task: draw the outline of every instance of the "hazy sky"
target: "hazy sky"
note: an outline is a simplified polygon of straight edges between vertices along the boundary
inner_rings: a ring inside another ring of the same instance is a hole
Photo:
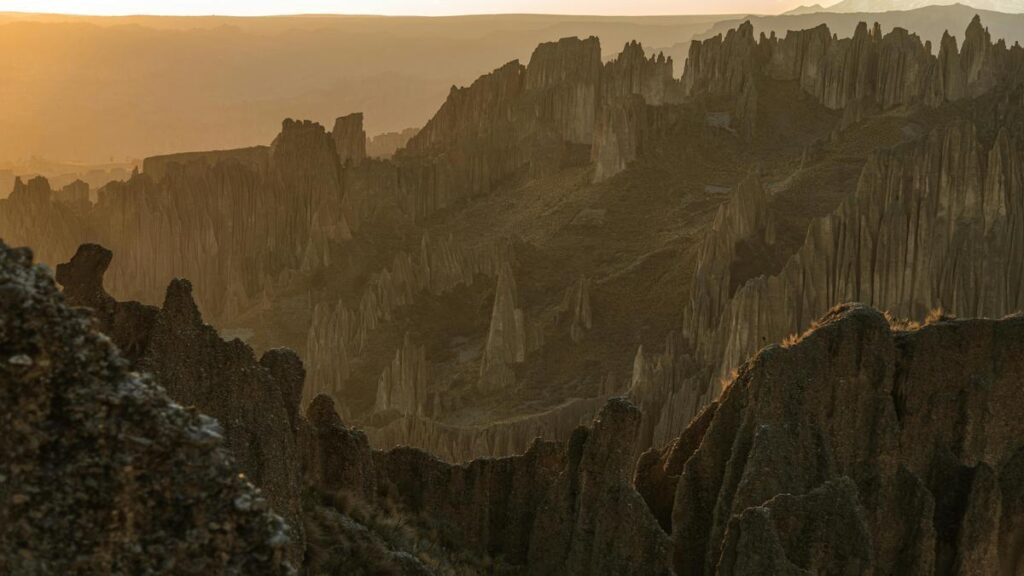
[[[820,0],[677,0],[224,0],[217,1],[202,0],[0,0],[0,11],[39,12],[103,15],[153,14],[158,15],[257,15],[313,13],[411,15],[441,15],[497,13],[548,13],[571,14],[644,15],[669,14],[778,13],[806,3],[813,3]],[[827,6],[835,1],[824,1]]]

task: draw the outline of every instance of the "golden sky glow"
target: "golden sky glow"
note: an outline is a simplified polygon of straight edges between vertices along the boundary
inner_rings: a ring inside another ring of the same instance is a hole
[[[762,13],[769,14],[782,12],[804,3],[813,3],[820,0],[691,0],[396,0],[124,0],[0,0],[0,11],[104,15],[130,15],[141,14],[164,15],[260,15],[316,13],[404,15],[444,15],[510,13],[535,13],[615,15]]]

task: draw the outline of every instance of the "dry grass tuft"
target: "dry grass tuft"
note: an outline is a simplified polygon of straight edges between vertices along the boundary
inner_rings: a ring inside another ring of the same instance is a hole
[[[884,311],[884,316],[889,325],[890,329],[895,332],[906,332],[915,331],[921,328],[921,324],[916,321],[904,318],[897,318],[888,311]]]

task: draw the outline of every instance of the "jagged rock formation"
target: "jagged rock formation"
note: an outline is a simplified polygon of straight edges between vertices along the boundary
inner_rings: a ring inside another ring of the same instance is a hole
[[[120,256],[107,279],[108,288],[117,296],[159,303],[166,283],[175,277],[193,277],[201,309],[217,319],[256,305],[266,293],[273,293],[303,268],[329,266],[339,258],[339,244],[352,237],[342,202],[342,180],[334,143],[321,126],[288,120],[270,148],[178,155],[148,161],[153,173],[135,174],[126,182],[112,182],[99,190],[96,205],[75,206],[53,201],[46,181],[39,179],[4,201],[0,213],[5,236],[11,241],[38,246],[41,259],[53,263],[67,261],[81,242],[96,242],[113,248]]]
[[[369,336],[379,325],[393,321],[399,308],[413,304],[422,293],[441,295],[460,285],[471,285],[480,277],[497,276],[500,263],[512,257],[511,244],[501,244],[472,250],[461,247],[450,236],[435,240],[424,234],[417,259],[402,251],[396,255],[392,267],[370,277],[357,308],[351,309],[340,299],[335,303],[317,304],[307,338],[306,360],[312,367],[303,395],[304,404],[321,394],[339,398],[350,376],[350,365],[363,351]],[[408,414],[418,414],[423,407],[419,406]]]
[[[221,163],[229,163],[236,162],[249,168],[255,170],[266,164],[269,150],[267,146],[254,146],[245,148],[223,150],[188,152],[148,157],[143,160],[143,172],[154,181],[158,182],[164,179],[171,172],[193,164],[206,169],[212,168]]]
[[[663,445],[685,427],[701,408],[716,398],[720,392],[720,382],[695,379],[692,373],[697,370],[692,354],[704,360],[705,335],[711,333],[736,290],[759,271],[758,263],[743,261],[738,252],[759,255],[769,251],[776,240],[775,221],[768,208],[769,196],[756,174],[749,174],[731,193],[728,201],[720,206],[700,248],[689,299],[685,310],[682,334],[689,338],[696,350],[691,352],[677,345],[676,335],[669,335],[663,353],[652,356],[645,354],[642,347],[636,352],[629,395],[642,409],[645,415],[643,438],[647,445]]]
[[[419,128],[408,128],[399,132],[390,132],[377,135],[367,139],[366,146],[366,155],[371,158],[389,159],[394,156],[397,151],[405,147],[409,141],[419,132]]]
[[[827,107],[842,110],[853,104],[861,106],[868,103],[883,110],[917,104],[933,106],[967,97],[976,97],[990,90],[998,83],[1018,83],[1024,59],[1024,49],[1018,46],[1008,48],[1003,41],[994,43],[976,15],[967,28],[964,41],[959,51],[952,36],[944,36],[937,57],[932,54],[931,46],[903,28],[897,28],[884,35],[877,23],[871,31],[864,22],[858,26],[852,38],[838,39],[823,25],[807,30],[789,32],[784,39],[761,36],[760,43],[753,38],[753,27],[748,22],[726,35],[692,43],[682,80],[687,95],[738,96],[760,76],[780,80],[796,80],[803,90]]]
[[[530,327],[523,310],[518,307],[517,291],[512,269],[509,263],[505,262],[499,269],[496,289],[489,329],[480,370],[480,385],[483,390],[498,390],[508,388],[515,385],[514,366],[525,362],[527,353],[538,346],[537,335],[543,333]]]
[[[745,178],[732,193],[728,201],[720,206],[701,246],[694,275],[694,286],[691,291],[688,312],[685,316],[687,334],[702,334],[708,330],[738,286],[747,279],[742,270],[736,270],[737,252],[742,244],[771,245],[775,242],[775,224],[768,210],[768,196],[757,175],[752,174]]]
[[[420,344],[414,343],[409,333],[405,334],[402,347],[397,350],[391,364],[385,368],[378,382],[375,409],[378,413],[394,410],[402,414],[419,415],[424,413],[427,401],[429,372],[425,348]]]
[[[641,418],[638,411],[623,400],[613,400],[601,411],[592,430],[579,428],[568,443],[537,442],[524,455],[497,460],[478,460],[463,466],[451,466],[418,451],[402,448],[373,455],[380,485],[390,485],[394,497],[412,512],[445,519],[452,538],[472,550],[501,557],[504,564],[518,566],[532,574],[668,574],[668,537],[659,527],[629,483],[635,435]]]
[[[597,397],[569,399],[561,405],[542,412],[504,420],[481,426],[458,426],[448,425],[431,418],[406,415],[378,428],[367,428],[365,431],[373,447],[388,447],[414,444],[419,449],[450,462],[468,462],[483,455],[490,457],[502,457],[525,453],[537,437],[548,440],[567,441],[576,427],[589,423],[598,413],[610,396],[603,394]]]
[[[627,328],[614,297],[600,304],[604,320],[594,327],[583,287],[558,307],[565,281],[551,282],[548,268],[516,267],[525,302],[500,297],[467,313],[459,333],[440,343],[430,333],[417,336],[428,352],[405,347],[406,322],[461,285],[474,299],[487,293],[477,277],[497,278],[501,257],[468,242],[493,243],[498,235],[461,218],[498,197],[474,198],[502,188],[512,204],[528,186],[557,187],[541,235],[547,243],[564,209],[601,215],[602,226],[619,227],[629,211],[608,210],[614,192],[650,175],[654,195],[671,186],[687,204],[703,191],[737,181],[737,165],[758,165],[770,121],[758,122],[758,114],[774,113],[799,85],[810,98],[796,98],[800,110],[818,112],[827,126],[798,136],[821,140],[834,127],[833,141],[841,144],[845,127],[887,108],[927,123],[920,108],[1004,90],[1021,76],[1020,49],[993,43],[979,23],[973,21],[961,49],[949,37],[934,58],[912,34],[859,27],[853,38],[840,40],[823,28],[756,40],[748,24],[724,37],[695,45],[682,81],[671,78],[672,62],[630,42],[616,59],[602,64],[596,39],[568,39],[540,46],[526,67],[512,62],[466,88],[454,89],[436,117],[390,161],[366,158],[359,115],[340,118],[332,133],[311,122],[286,121],[271,146],[148,159],[143,173],[100,189],[96,205],[81,205],[81,190],[56,193],[42,182],[18,185],[19,191],[0,203],[0,229],[13,241],[36,244],[43,261],[64,262],[84,240],[111,246],[120,255],[106,277],[111,295],[159,304],[172,277],[192,277],[195,300],[208,320],[264,349],[283,342],[304,351],[311,372],[302,394],[304,405],[323,392],[337,399],[355,393],[359,402],[338,404],[345,420],[387,427],[370,439],[434,448],[460,459],[475,455],[463,446],[495,446],[499,455],[528,446],[527,434],[541,429],[563,439],[569,429],[551,430],[584,417],[575,399],[605,395],[627,375],[628,359],[594,350],[609,325],[624,342],[619,351],[662,341],[669,329],[659,320]],[[698,263],[689,315],[661,354],[637,353],[630,397],[643,408],[642,443],[667,441],[713,397],[736,363],[762,344],[796,330],[836,300],[811,294],[814,305],[787,305],[731,304],[759,274],[776,274],[800,236],[792,222],[782,223],[787,248],[768,267],[751,267],[750,245],[772,253],[774,227],[756,194],[734,215],[724,214]],[[593,276],[594,289],[624,295],[637,287],[617,286],[661,265],[664,251],[637,259],[638,267],[614,278],[619,262],[582,258],[569,277]],[[480,444],[465,439],[481,421],[458,413],[477,400],[497,402],[504,392],[530,416],[500,415],[504,433],[489,428]],[[678,144],[683,135],[729,154],[750,147],[750,156],[678,171],[679,179],[663,178],[680,162]],[[543,362],[563,361],[563,341],[589,367],[561,370],[549,388],[536,387]],[[606,181],[637,161],[662,163],[667,171],[636,172],[577,196],[587,177]],[[453,226],[460,243],[430,241],[417,254],[415,242],[426,229],[439,236]],[[709,196],[688,225],[702,231],[715,200]],[[664,248],[681,253],[689,267],[694,252],[678,245],[674,228]],[[539,259],[564,264],[549,244],[538,251]],[[770,159],[767,174],[778,174],[786,152]],[[462,366],[484,350],[484,369]],[[972,105],[964,102],[933,114],[958,113]],[[533,353],[545,331],[549,341],[543,354]],[[142,353],[147,343],[134,341],[127,350]],[[562,238],[590,232],[573,226]],[[941,272],[958,277],[964,266]],[[957,298],[973,289],[955,287]],[[587,371],[573,383],[573,370]]]
[[[0,346],[3,352],[3,436],[0,469],[4,492],[0,521],[0,571],[7,573],[145,573],[171,570],[181,574],[239,573],[260,574],[291,574],[283,556],[287,538],[282,520],[269,512],[265,501],[247,480],[237,474],[215,421],[175,405],[153,381],[132,371],[108,339],[92,328],[86,312],[66,306],[46,269],[33,265],[29,250],[13,250],[0,243]]]
[[[16,178],[11,193],[6,199],[0,200],[0,228],[3,232],[5,240],[15,243],[28,244],[28,242],[18,242],[23,239],[45,239],[42,243],[49,248],[48,252],[60,255],[58,259],[41,258],[43,262],[61,262],[71,255],[82,240],[79,236],[89,233],[90,226],[76,208],[77,206],[63,202],[54,201],[54,193],[51,189],[48,181],[42,177],[35,177],[25,182],[20,178]]]
[[[602,79],[602,102],[606,104],[637,95],[646,103],[653,106],[681,102],[683,98],[681,84],[673,78],[673,60],[661,53],[647,57],[641,44],[635,41],[626,44],[616,59],[605,63]]]
[[[603,107],[591,153],[594,166],[594,182],[600,182],[625,170],[628,165],[642,154],[644,135],[643,131],[647,124],[647,107],[644,101],[636,95],[614,101]]]
[[[53,191],[52,197],[53,201],[73,205],[80,209],[88,206],[90,199],[90,188],[88,184],[80,179],[76,180],[64,186],[58,191]]]
[[[136,361],[148,351],[150,335],[160,309],[135,302],[118,302],[105,291],[103,284],[103,278],[113,258],[112,252],[96,244],[82,244],[69,262],[57,265],[55,279],[64,289],[64,296],[70,304],[89,307],[98,321],[100,330],[111,338],[128,358]]]
[[[1024,157],[1017,139],[1004,128],[987,151],[979,141],[975,124],[964,122],[934,131],[921,141],[873,154],[861,175],[856,193],[831,215],[812,224],[802,248],[777,275],[756,277],[743,284],[727,302],[719,301],[720,313],[705,316],[706,325],[691,325],[688,334],[696,344],[697,363],[711,367],[700,386],[718,383],[748,355],[765,344],[803,331],[811,321],[837,301],[857,299],[904,317],[923,318],[931,309],[940,308],[968,316],[997,317],[1020,309],[1024,302],[1019,255],[1024,249],[1021,238]],[[692,414],[700,405],[686,409]],[[711,311],[710,298],[703,299]]]
[[[559,323],[568,323],[570,336],[573,342],[578,343],[593,326],[592,311],[590,297],[590,279],[582,276],[576,283],[568,288],[558,311],[561,318]]]
[[[360,498],[371,500],[377,496],[377,478],[372,453],[365,434],[346,427],[337,413],[333,402],[329,397],[320,395],[307,408],[300,432],[300,444],[303,448],[302,467],[305,485],[327,491],[345,490]]]
[[[175,279],[170,285],[162,308],[141,305],[136,302],[116,302],[103,288],[104,274],[112,258],[111,252],[97,245],[83,245],[69,263],[57,267],[57,279],[63,286],[68,303],[94,309],[101,329],[128,355],[135,369],[154,374],[171,397],[183,405],[194,406],[223,423],[227,447],[231,449],[242,471],[265,491],[271,505],[288,519],[293,531],[294,559],[301,557],[302,534],[299,469],[293,463],[299,460],[295,432],[304,374],[302,363],[292,351],[271,349],[258,362],[249,347],[237,340],[224,342],[211,326],[204,324],[192,297],[190,282]]]
[[[349,115],[337,118],[332,131],[332,135],[339,160],[342,165],[359,165],[367,156],[367,139],[363,127],[363,113],[354,113]]]
[[[672,77],[672,60],[659,55],[647,58],[640,44],[630,42],[616,59],[601,65],[599,41],[593,37],[583,40],[568,38],[538,46],[526,68],[515,61],[480,79],[467,89],[454,89],[436,116],[412,139],[402,154],[408,157],[441,156],[449,162],[455,157],[472,169],[467,173],[452,173],[448,167],[433,165],[430,181],[440,180],[457,194],[446,193],[444,203],[461,196],[487,192],[499,181],[526,169],[539,175],[570,161],[564,145],[589,145],[598,171],[594,178],[601,180],[615,174],[636,157],[640,145],[637,140],[642,127],[641,105],[657,105],[680,102],[683,94],[679,82]]]
[[[859,304],[836,307],[798,342],[766,348],[744,366],[723,395],[670,448],[645,455],[638,467],[636,483],[663,523],[670,522],[675,547],[674,566],[677,573],[696,574],[825,573],[1014,574],[1020,571],[1021,464],[1024,452],[1019,379],[1024,366],[1024,322],[1018,315],[1002,320],[939,321],[907,331],[892,327],[882,314]]]
[[[683,88],[687,96],[703,95],[720,96],[735,96],[741,93],[745,84],[752,81],[758,62],[757,56],[758,46],[753,34],[753,26],[748,22],[744,22],[736,30],[732,30],[723,38],[721,34],[704,41],[692,41],[682,76]]]

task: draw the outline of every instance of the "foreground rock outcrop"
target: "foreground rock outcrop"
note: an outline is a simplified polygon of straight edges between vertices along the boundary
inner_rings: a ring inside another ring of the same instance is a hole
[[[149,378],[132,371],[108,338],[95,330],[86,311],[66,306],[46,268],[33,265],[29,250],[14,250],[0,243],[0,336],[3,409],[0,467],[0,572],[19,574],[62,573],[138,574],[171,571],[180,574],[288,574],[292,571],[284,560],[288,538],[283,520],[269,512],[265,498],[236,470],[216,421],[172,402],[161,388]]]
[[[114,257],[111,252],[98,245],[82,245],[70,262],[57,266],[56,280],[63,285],[65,298],[69,304],[88,307],[95,311],[98,326],[125,354],[136,370],[153,374],[172,398],[182,405],[195,407],[222,424],[225,445],[230,449],[239,468],[264,491],[275,511],[283,515],[291,526],[292,560],[300,561],[303,538],[300,500],[302,485],[296,434],[301,393],[305,375],[301,361],[291,350],[269,350],[257,361],[251,349],[238,340],[224,342],[210,325],[205,324],[192,298],[190,282],[178,279],[170,284],[163,307],[159,308],[132,302],[118,302],[107,294],[103,286],[104,273]]]
[[[680,574],[826,573],[831,574],[911,573],[916,574],[1019,574],[1024,533],[1019,530],[1023,501],[1024,430],[1020,378],[1024,370],[1024,318],[956,321],[938,317],[925,326],[895,324],[875,310],[859,305],[842,305],[829,312],[800,340],[766,348],[744,365],[717,403],[712,404],[675,443],[660,452],[646,453],[638,466],[636,483],[663,524],[672,527],[675,569]]]

